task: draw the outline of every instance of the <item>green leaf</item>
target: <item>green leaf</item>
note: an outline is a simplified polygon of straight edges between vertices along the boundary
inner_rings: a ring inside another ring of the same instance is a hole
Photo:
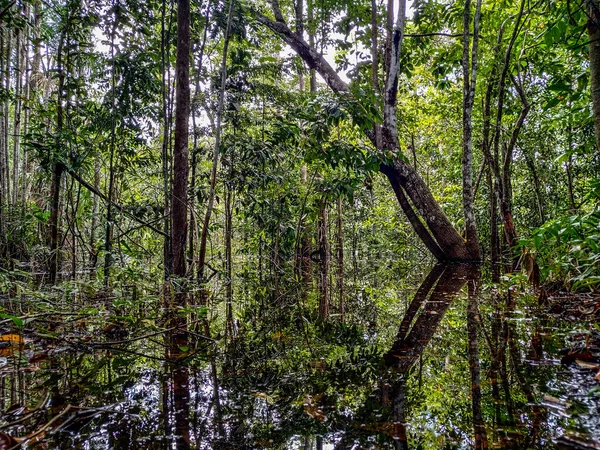
[[[18,317],[7,314],[0,314],[0,318],[12,320],[17,328],[22,328],[24,324],[22,319]]]

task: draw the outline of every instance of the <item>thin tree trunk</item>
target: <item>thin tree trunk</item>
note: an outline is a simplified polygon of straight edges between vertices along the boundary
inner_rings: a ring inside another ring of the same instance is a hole
[[[378,27],[377,0],[371,0],[371,57],[372,61],[371,74],[371,82],[373,93],[376,97],[380,95],[379,77],[378,36]],[[382,145],[382,129],[381,124],[374,123],[373,128],[374,144],[376,149],[380,151],[383,150]],[[366,186],[372,186],[373,182],[372,178],[369,176],[365,181]]]
[[[329,245],[327,236],[328,208],[325,198],[320,199],[318,215],[318,233],[320,272],[319,286],[320,290],[319,305],[319,316],[323,319],[327,319],[329,315],[329,258]]]
[[[232,272],[232,195],[230,187],[226,185],[225,206],[225,266],[226,288],[226,330],[227,334],[230,338],[234,338],[233,331],[233,295]]]
[[[28,133],[32,99],[31,92],[32,92],[31,79],[31,60],[29,52],[31,37],[31,27],[28,23],[24,30],[24,43],[21,47],[22,57],[21,55],[23,79],[22,82],[24,87],[23,90],[21,129],[18,136],[27,136]],[[24,216],[26,211],[26,202],[28,198],[28,188],[29,182],[28,178],[29,166],[27,151],[21,150],[21,159],[19,199],[18,200],[21,204],[22,215]],[[24,10],[24,14],[29,20],[35,24],[35,17],[31,17],[31,9],[29,4],[25,4]]]
[[[161,89],[162,101],[163,134],[162,139],[162,171],[164,198],[164,222],[163,226],[165,235],[163,245],[163,253],[165,278],[168,278],[172,265],[171,234],[171,225],[170,188],[171,184],[170,175],[170,163],[169,145],[171,137],[170,92],[170,78],[168,74],[170,70],[169,56],[170,38],[170,20],[167,26],[166,10],[167,0],[162,0],[161,13],[161,69],[162,85]]]
[[[307,0],[307,17],[309,29],[308,34],[309,41],[308,42],[309,48],[314,50],[315,46],[315,40],[313,23],[314,21],[313,0]],[[309,74],[309,84],[310,92],[312,93],[316,92],[317,88],[316,83],[316,72],[314,68],[309,65],[310,69]]]
[[[198,105],[200,101],[201,91],[200,77],[209,27],[208,26],[211,8],[209,2],[206,6],[206,12],[204,17],[205,23],[202,42],[197,61],[197,66],[195,74],[194,87],[195,88],[191,106],[191,110],[193,130],[192,160],[189,208],[190,215],[189,238],[189,252],[190,268],[188,270],[192,278],[196,268],[195,263],[195,239],[197,235],[196,206],[196,179],[199,131],[196,120],[196,116]]]
[[[98,254],[98,250],[96,244],[96,232],[98,217],[97,219],[99,208],[99,201],[98,196],[92,194],[92,214],[90,228],[90,262],[91,276],[93,276],[97,264]],[[100,177],[101,173],[100,158],[96,158],[94,168],[94,188],[99,192],[100,184]]]
[[[392,39],[392,34],[394,23],[394,0],[387,0],[386,17],[386,30],[385,53],[385,71],[387,76],[389,76],[391,63]]]
[[[594,121],[594,130],[596,142],[596,149],[600,154],[600,9],[597,0],[587,0],[588,21],[587,25],[588,31],[590,71],[591,96]]]
[[[112,99],[111,118],[111,129],[109,149],[109,174],[107,198],[106,229],[105,227],[105,251],[104,272],[103,276],[105,289],[108,290],[110,281],[110,273],[112,262],[112,239],[114,222],[113,213],[113,201],[115,178],[115,170],[114,165],[116,138],[116,114],[115,91],[116,85],[115,62],[115,36],[117,25],[117,13],[115,8],[113,20],[113,25],[111,35],[111,57],[112,61],[111,78],[111,95]]]
[[[221,64],[221,82],[219,94],[215,135],[215,142],[212,165],[207,207],[203,223],[199,247],[198,272],[198,278],[201,283],[205,283],[205,269],[207,245],[209,227],[214,203],[219,155],[221,136],[221,130],[227,75],[227,57],[229,44],[232,19],[233,4],[234,0],[229,0],[228,16],[224,39],[224,45]],[[206,301],[206,292],[203,295],[203,301]]]
[[[337,266],[338,272],[337,277],[340,317],[342,324],[345,320],[344,282],[344,265],[343,232],[342,199],[340,195],[337,200],[337,237],[338,241],[337,262]]]
[[[296,0],[294,5],[295,11],[295,32],[300,36],[304,36],[304,20],[303,16],[304,12],[304,0]],[[301,70],[299,73],[299,88],[301,92],[304,91],[304,76]]]
[[[572,161],[574,155],[570,154],[566,165],[567,179],[568,194],[569,198],[569,203],[571,211],[576,211],[577,209],[574,198],[573,178],[572,169]],[[540,203],[540,214],[542,218],[542,222],[546,222],[543,215],[543,211],[541,208],[541,202],[537,201]],[[539,186],[536,190],[536,193],[539,189]]]
[[[57,160],[54,163],[53,174],[51,188],[51,205],[49,221],[50,235],[50,250],[49,279],[50,283],[54,285],[57,280],[57,276],[59,261],[59,238],[58,234],[59,226],[59,213],[61,189],[61,180],[64,168],[63,163],[58,159],[58,155],[54,155]],[[63,117],[63,96],[65,76],[62,63],[62,53],[65,36],[63,31],[60,36],[57,54],[58,89],[57,94],[57,111],[56,134],[57,136],[55,152],[62,148]]]
[[[23,63],[22,58],[23,34],[23,30],[17,30],[15,38],[15,58],[16,58],[14,70],[15,86],[15,96],[13,122],[13,139],[12,176],[12,197],[11,202],[13,206],[16,206],[18,200],[19,186],[20,141],[21,123],[21,98],[23,97],[22,88],[22,67]]]
[[[544,210],[544,203],[542,194],[542,190],[540,181],[533,158],[530,153],[526,150],[522,148],[526,164],[531,174],[532,178],[538,211],[539,217],[539,221],[535,226],[539,226],[546,221]],[[570,189],[573,185],[569,185],[569,181],[573,181],[568,179],[568,185]],[[570,171],[567,165],[567,173]],[[571,190],[568,194],[572,194]],[[571,195],[570,196],[570,200],[572,200]]]
[[[494,190],[494,183],[492,179],[491,171],[488,167],[487,178],[490,194],[490,240],[490,256],[492,271],[492,281],[496,283],[500,281],[500,269],[499,246],[499,242],[497,220],[497,197]]]
[[[6,178],[8,162],[4,150],[4,140],[5,136],[4,129],[4,117],[1,117],[0,124],[0,257],[4,257],[6,250],[5,235],[4,226],[6,218],[5,216],[6,206],[8,202],[7,195],[7,178]],[[4,51],[5,45],[5,35],[8,31],[4,29],[0,29],[0,86],[4,87],[5,83],[6,74],[4,71],[4,65],[5,55]],[[4,115],[4,108],[2,108],[2,116]]]
[[[471,255],[479,257],[479,247],[474,209],[472,155],[473,151],[472,128],[472,114],[476,85],[477,61],[479,26],[481,7],[481,0],[477,0],[473,29],[473,41],[471,55],[469,55],[470,39],[470,14],[471,4],[470,0],[466,0],[464,8],[463,33],[463,52],[462,57],[463,79],[463,146],[462,163],[463,185],[463,208],[465,223],[466,244],[468,251]]]
[[[502,132],[501,128],[506,87],[506,80],[509,74],[510,62],[513,48],[521,27],[521,23],[524,12],[525,0],[521,0],[519,12],[516,18],[514,28],[505,55],[502,71],[500,75],[498,86],[498,98],[496,116],[495,132],[493,143],[493,160],[491,165],[495,181],[495,188],[504,227],[504,232],[507,244],[510,248],[511,254],[516,243],[516,233],[512,214],[508,200],[504,195],[506,192],[503,186],[502,174],[500,170],[499,147]],[[529,109],[528,107],[522,111],[517,123],[515,130],[519,130]],[[512,135],[518,137],[518,131]]]
[[[9,145],[10,141],[9,122],[10,111],[9,98],[6,97],[3,105],[4,109],[4,137],[3,141],[4,147],[2,150],[4,155],[5,163],[6,200],[7,204],[10,202],[11,192],[9,157]],[[6,30],[7,35],[6,44],[6,54],[4,76],[5,74],[5,91],[10,93],[11,80],[10,71],[11,67],[12,43],[12,34],[10,29]]]
[[[479,272],[473,279],[469,279],[468,284],[468,304],[467,317],[468,347],[469,363],[471,378],[471,392],[473,421],[475,444],[475,449],[488,449],[487,437],[481,409],[481,389],[480,366],[479,358],[477,308],[476,304],[477,298],[479,278]]]

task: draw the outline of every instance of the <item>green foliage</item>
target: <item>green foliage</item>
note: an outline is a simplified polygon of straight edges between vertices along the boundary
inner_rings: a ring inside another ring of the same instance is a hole
[[[600,283],[600,211],[596,210],[587,214],[569,215],[557,218],[546,223],[533,231],[531,237],[520,241],[523,250],[533,253],[536,257],[542,269],[542,274],[547,282],[564,280],[568,287],[573,290],[588,289],[595,289]]]

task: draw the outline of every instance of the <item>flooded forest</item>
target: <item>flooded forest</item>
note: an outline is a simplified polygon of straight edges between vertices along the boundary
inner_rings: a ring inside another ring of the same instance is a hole
[[[600,449],[600,2],[593,0],[0,0],[0,449],[162,450],[247,449]]]

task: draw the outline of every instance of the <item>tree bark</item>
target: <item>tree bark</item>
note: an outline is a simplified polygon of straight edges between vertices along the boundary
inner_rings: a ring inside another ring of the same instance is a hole
[[[319,287],[320,287],[319,310],[319,316],[323,319],[327,319],[329,315],[329,262],[330,258],[327,234],[328,213],[326,200],[324,198],[320,200],[318,217],[318,233],[320,272]]]
[[[171,272],[174,276],[182,278],[186,276],[186,263],[185,254],[186,244],[187,222],[188,172],[188,152],[189,130],[190,102],[189,70],[190,62],[190,7],[189,0],[178,0],[176,80],[175,141],[173,159],[173,172],[171,206],[171,227],[172,265]]]
[[[113,210],[112,206],[115,180],[115,170],[114,165],[116,138],[116,112],[115,93],[116,85],[115,62],[115,38],[117,23],[117,13],[115,8],[111,37],[111,57],[112,61],[111,76],[111,129],[109,149],[109,178],[108,183],[105,240],[104,284],[105,289],[108,290],[110,281],[110,273],[112,262],[112,239],[114,223]]]
[[[173,285],[175,307],[181,307],[187,305],[184,280],[186,276],[186,248],[188,184],[188,156],[190,101],[189,70],[190,64],[190,0],[178,0],[177,27],[176,88],[175,129],[175,142],[173,154],[173,167],[171,207],[171,247],[172,251],[171,276],[179,279]],[[175,445],[177,450],[188,450],[190,446],[190,432],[189,427],[190,401],[188,385],[189,375],[186,365],[177,362],[172,374],[173,387],[175,434]],[[175,312],[171,314],[171,321],[180,327],[172,334],[170,345],[172,352],[170,359],[180,359],[185,356],[188,343],[186,319]]]
[[[342,324],[345,320],[345,312],[344,289],[344,251],[343,244],[344,246],[343,233],[342,198],[340,195],[337,200],[337,248],[337,280],[339,300],[339,305],[340,317]]]
[[[162,101],[163,137],[162,138],[162,171],[164,198],[164,235],[163,248],[164,270],[165,276],[168,277],[172,266],[171,231],[171,208],[170,202],[171,198],[170,161],[170,155],[169,151],[171,136],[172,117],[170,113],[171,109],[170,105],[172,100],[170,82],[170,59],[169,57],[171,21],[167,24],[166,10],[167,0],[162,0],[161,13],[161,75],[162,83],[161,87]]]
[[[478,260],[478,255],[470,255],[464,241],[445,215],[433,197],[427,185],[414,169],[398,157],[392,164],[382,164],[380,169],[391,182],[401,206],[418,235],[438,260],[445,261]],[[310,68],[315,70],[321,75],[332,91],[350,96],[350,89],[324,58],[307,43],[302,37],[291,31],[283,19],[276,2],[272,3],[276,21],[259,13],[255,14],[257,20],[277,34],[305,61]],[[397,93],[401,47],[405,17],[405,1],[402,0],[392,38],[391,61],[386,85],[383,138],[383,146],[399,155],[400,151],[397,138],[396,121],[396,97]],[[400,201],[403,196],[411,199],[412,203]],[[423,220],[415,220],[417,211]],[[376,141],[371,134],[370,139]]]
[[[468,343],[468,355],[471,380],[471,392],[473,423],[474,430],[475,446],[476,449],[488,449],[487,436],[483,419],[481,407],[481,380],[480,375],[481,371],[479,359],[478,330],[478,315],[476,303],[477,300],[478,286],[480,275],[478,271],[468,282],[468,300],[467,321]]]
[[[232,272],[232,236],[233,204],[231,188],[229,186],[225,186],[226,192],[225,197],[225,256],[226,310],[226,328],[227,334],[230,338],[234,338],[233,315],[233,295]]]
[[[473,29],[473,41],[471,55],[469,55],[470,39],[470,15],[471,4],[470,0],[466,0],[464,9],[463,32],[463,52],[462,57],[463,79],[463,145],[462,164],[463,186],[463,208],[465,224],[466,245],[470,254],[479,256],[479,247],[474,209],[473,180],[473,166],[472,112],[474,102],[476,83],[479,25],[481,9],[481,0],[477,0]]]
[[[596,144],[596,149],[600,154],[600,8],[597,0],[587,0],[588,20],[587,26],[588,30],[589,44],[590,78],[592,106],[594,122],[594,129]]]
[[[11,202],[13,206],[16,206],[18,200],[19,186],[20,141],[21,125],[21,110],[23,94],[22,91],[23,86],[22,67],[24,62],[22,58],[23,35],[25,31],[17,29],[15,39],[15,51],[16,61],[14,69],[15,87],[14,113],[13,122],[13,140],[12,177],[12,197]]]
[[[205,281],[205,268],[208,233],[214,203],[219,155],[219,151],[221,136],[221,127],[227,76],[227,58],[232,18],[233,4],[233,0],[229,0],[228,18],[224,38],[224,45],[221,64],[221,83],[219,93],[219,98],[215,134],[215,142],[212,165],[207,208],[204,218],[203,223],[199,246],[198,271],[198,278],[201,283]]]
[[[51,188],[51,205],[49,221],[50,235],[50,248],[49,279],[50,283],[54,285],[57,280],[57,276],[59,260],[59,238],[58,234],[59,222],[59,213],[61,189],[61,180],[64,169],[64,165],[60,160],[60,156],[56,154],[62,147],[63,115],[63,96],[65,76],[63,69],[62,54],[64,41],[65,37],[63,32],[60,37],[57,54],[58,89],[57,94],[57,112],[56,131],[57,139],[55,145],[55,158]]]

